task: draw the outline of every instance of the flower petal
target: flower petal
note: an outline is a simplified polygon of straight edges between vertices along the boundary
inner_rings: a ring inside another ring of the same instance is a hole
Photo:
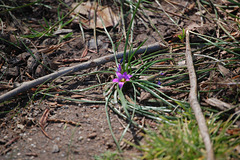
[[[127,75],[129,79],[133,76],[129,74]]]
[[[124,79],[128,78],[127,72],[124,72],[123,74],[123,78],[126,78]]]
[[[111,81],[113,82],[119,82],[119,80],[120,79],[116,78]]]
[[[120,72],[116,72],[118,78],[121,79],[123,78],[123,76]]]
[[[119,64],[117,68],[117,72],[121,72],[121,65]]]
[[[164,76],[166,73],[167,72],[162,72],[160,75]]]
[[[124,84],[124,82],[119,82],[118,85],[119,83],[119,88],[122,88]]]
[[[128,72],[124,72],[123,75],[123,77],[127,80],[125,81],[129,81],[132,76],[132,75],[126,73]]]

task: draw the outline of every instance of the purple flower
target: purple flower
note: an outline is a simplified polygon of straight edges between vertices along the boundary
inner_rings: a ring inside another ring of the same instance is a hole
[[[117,72],[119,72],[120,74],[121,70],[121,65],[119,64],[117,68]]]
[[[158,79],[158,83],[156,84],[161,85],[161,83]]]
[[[122,88],[125,82],[129,81],[132,76],[132,75],[127,74],[127,72],[124,72],[122,75],[120,72],[116,72],[118,78],[113,79],[113,82],[117,82],[119,84],[119,88]]]
[[[127,74],[127,72],[123,72],[125,73],[121,74],[121,66],[120,63],[117,69],[117,72],[116,73],[118,78],[113,79],[113,82],[117,82],[119,84],[119,88],[122,88],[125,82],[129,81],[132,76],[132,75]]]

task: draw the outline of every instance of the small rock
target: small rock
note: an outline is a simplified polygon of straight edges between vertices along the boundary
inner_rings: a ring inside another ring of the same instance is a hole
[[[69,107],[67,106],[63,106],[63,109],[69,109]]]
[[[0,139],[0,145],[2,145],[6,143],[7,141],[3,139]]]
[[[68,0],[64,0],[65,3],[70,3],[72,1]]]
[[[17,124],[17,128],[24,129],[24,125],[20,124]]]
[[[77,139],[80,141],[84,140],[83,139],[83,137],[81,136]]]
[[[6,75],[15,77],[19,75],[19,69],[16,65],[15,67],[8,68],[7,73],[6,71]]]
[[[109,149],[113,147],[113,144],[109,142],[108,142],[105,144],[107,149]]]
[[[88,45],[89,49],[93,50],[96,49],[96,44],[94,39],[92,39],[88,41]],[[98,42],[102,43],[99,41],[98,41],[97,42],[98,45]]]
[[[89,115],[85,114],[87,115],[82,116],[85,118],[89,118]]]
[[[58,153],[60,150],[57,144],[54,144],[53,146],[52,153]]]
[[[31,146],[34,148],[36,148],[36,144],[32,143]]]
[[[39,64],[38,61],[40,61],[41,57],[40,56],[40,52],[39,54],[38,52],[34,54],[35,58],[32,56],[29,57],[27,61],[27,69],[30,74],[33,73],[33,72]]]
[[[37,131],[37,128],[33,128],[32,127],[31,132]]]
[[[87,136],[87,137],[91,139],[94,139],[97,135],[97,133],[92,133]]]
[[[56,140],[59,141],[62,139],[60,137],[56,137]]]
[[[32,55],[28,52],[24,52],[22,53],[17,56],[16,57],[15,63],[13,64],[16,64],[22,61],[25,61]]]
[[[38,65],[35,71],[35,76],[37,77],[41,77],[45,75],[46,74],[44,66],[40,65]]]
[[[33,118],[34,117],[38,116],[39,112],[38,110],[34,110],[33,114]]]
[[[26,137],[27,135],[27,133],[26,132],[18,134],[22,137]]]

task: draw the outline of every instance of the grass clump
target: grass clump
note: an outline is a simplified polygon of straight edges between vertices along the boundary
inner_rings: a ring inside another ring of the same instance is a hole
[[[144,139],[139,146],[134,144],[133,142],[124,141],[138,149],[143,155],[135,158],[139,159],[150,160],[154,159],[169,160],[177,160],[181,159],[186,160],[201,159],[206,159],[206,154],[205,147],[200,134],[196,120],[192,118],[194,116],[183,116],[176,121],[175,121],[170,124],[166,123],[159,124],[156,130],[151,129],[145,130]],[[234,124],[240,117],[232,115],[228,119],[224,121],[222,120],[218,121],[220,117],[216,116],[210,116],[207,122],[211,139],[213,140],[213,144],[215,155],[217,160],[236,160],[240,158],[240,155],[238,149],[240,145],[240,135],[238,127]],[[135,159],[132,157],[123,157],[116,153],[108,151],[95,158],[96,160],[109,159]]]
[[[122,157],[118,154],[120,153],[115,152],[112,152],[108,151],[98,156],[95,156],[94,159],[97,160],[122,160]]]
[[[148,131],[145,135],[145,143],[140,146],[134,146],[136,147],[140,150],[144,152],[144,155],[140,158],[143,159],[192,159],[201,158],[204,153],[204,145],[198,131],[198,127],[196,121],[194,120],[180,119],[182,120],[177,121],[176,125],[169,125],[168,123],[164,123],[158,126],[158,130],[156,131]]]
[[[166,123],[163,123],[157,127],[159,128],[155,131],[150,130],[146,132],[145,137],[145,142],[139,146],[133,145],[137,148],[142,151],[144,155],[140,159],[161,159],[165,160],[186,159],[205,159],[205,149],[204,144],[200,135],[197,123],[195,119],[180,118],[174,125]],[[212,117],[208,121],[208,125],[211,137],[213,141],[213,145],[216,157],[216,159],[238,159],[240,158],[239,154],[236,150],[240,143],[239,132],[234,134],[230,134],[230,131],[237,130],[237,129],[230,117],[227,121],[220,121],[216,123],[214,122],[218,119],[216,117]],[[238,116],[235,120],[240,117]]]

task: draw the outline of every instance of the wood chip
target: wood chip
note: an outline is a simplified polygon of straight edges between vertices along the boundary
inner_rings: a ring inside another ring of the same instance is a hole
[[[221,73],[225,76],[229,77],[230,75],[230,70],[219,64],[218,63],[218,68]]]
[[[219,108],[219,109],[224,111],[225,110],[229,109],[233,107],[232,105],[222,101],[216,98],[207,98],[209,99],[205,99],[205,102],[212,106]]]

